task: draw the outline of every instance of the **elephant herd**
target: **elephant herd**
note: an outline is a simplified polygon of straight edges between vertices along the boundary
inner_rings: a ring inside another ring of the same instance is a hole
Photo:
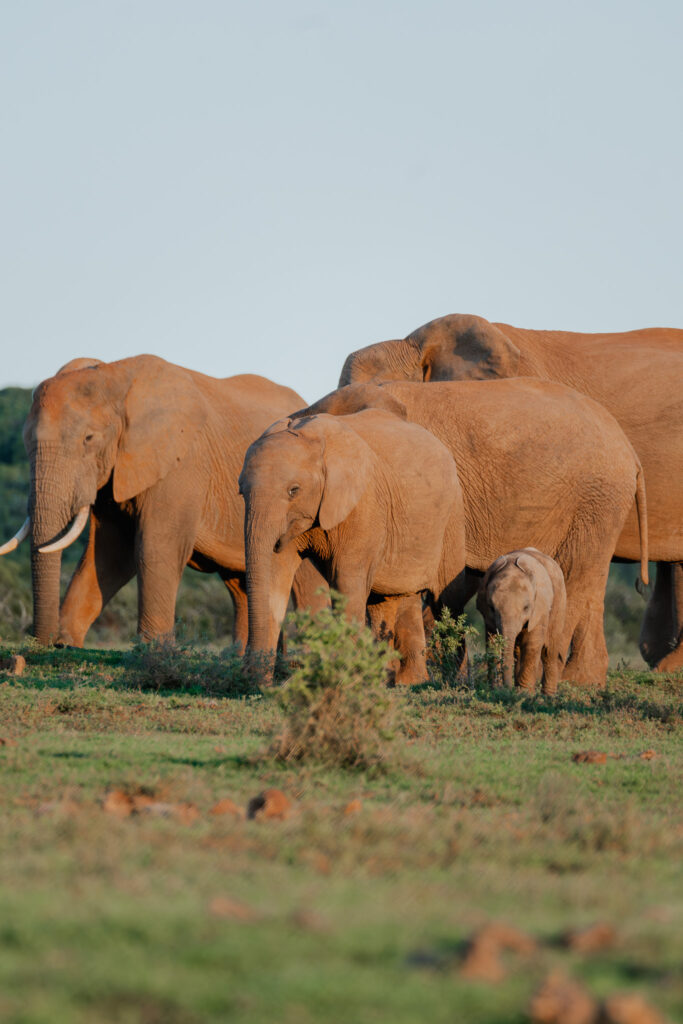
[[[77,358],[37,387],[23,432],[32,475],[26,523],[0,551],[4,555],[30,536],[35,634],[40,641],[82,646],[88,630],[112,596],[135,575],[138,583],[138,630],[145,639],[172,633],[178,587],[184,566],[219,574],[234,600],[234,641],[255,651],[274,651],[291,594],[296,607],[325,604],[324,582],[346,595],[348,615],[391,637],[402,658],[397,680],[412,683],[425,677],[425,632],[445,606],[457,615],[476,592],[489,630],[501,629],[501,613],[487,608],[486,588],[514,591],[522,613],[512,634],[543,620],[547,638],[534,646],[551,692],[558,674],[580,683],[603,684],[608,666],[602,617],[610,561],[638,561],[646,583],[648,557],[658,565],[641,632],[640,650],[649,664],[667,672],[683,666],[683,330],[650,329],[618,334],[584,334],[525,330],[457,314],[434,320],[402,339],[370,345],[347,356],[337,390],[308,407],[297,393],[253,374],[218,380],[146,355],[110,362]],[[90,520],[87,545],[60,606],[60,551],[75,540]],[[522,686],[535,683],[535,667],[521,667]]]

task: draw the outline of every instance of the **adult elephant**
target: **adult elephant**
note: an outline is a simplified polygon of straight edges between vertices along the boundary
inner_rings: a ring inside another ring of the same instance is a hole
[[[632,443],[643,467],[648,494],[650,558],[658,562],[656,583],[645,614],[639,645],[646,661],[664,672],[683,667],[683,524],[683,479],[677,469],[683,462],[683,330],[652,328],[623,333],[588,334],[522,329],[468,315],[452,315],[433,320],[402,339],[371,345],[348,355],[341,374],[339,386],[373,379],[422,381],[471,380],[517,377],[532,377],[564,383],[594,398],[613,414]],[[632,513],[614,551],[618,559],[629,559],[627,551],[635,532],[635,519]]]
[[[248,627],[243,536],[243,508],[236,484],[246,448],[274,420],[302,403],[297,393],[254,374],[217,379],[177,366],[155,356],[143,355],[110,363],[89,359],[74,360],[37,387],[23,433],[32,472],[27,520],[16,536],[0,550],[4,554],[27,536],[31,539],[35,634],[39,641],[82,646],[89,628],[113,595],[136,574],[138,579],[138,632],[147,639],[172,632],[177,591],[184,565],[221,575],[235,603],[234,637],[242,647],[246,642]],[[88,544],[70,582],[60,613],[60,551],[76,540],[90,518]],[[311,565],[304,565],[295,586],[295,600],[310,602],[322,581]]]
[[[330,414],[343,417],[374,408],[392,410],[432,432],[453,454],[463,490],[467,571],[463,585],[451,590],[447,604],[458,614],[476,590],[482,574],[500,554],[532,546],[557,560],[566,578],[567,603],[564,638],[564,655],[572,646],[564,677],[582,684],[604,684],[608,660],[603,631],[604,595],[613,550],[620,535],[626,536],[625,556],[641,562],[642,581],[647,582],[647,511],[641,466],[625,434],[604,407],[579,392],[557,383],[527,379],[433,384],[429,386],[399,381],[350,385],[337,390],[296,415]],[[623,527],[635,503],[638,523],[633,534]]]

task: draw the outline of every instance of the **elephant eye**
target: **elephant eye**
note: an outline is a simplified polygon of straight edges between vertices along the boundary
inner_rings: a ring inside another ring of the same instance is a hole
[[[288,488],[288,495],[292,498],[298,493],[300,489],[300,485],[293,485]]]

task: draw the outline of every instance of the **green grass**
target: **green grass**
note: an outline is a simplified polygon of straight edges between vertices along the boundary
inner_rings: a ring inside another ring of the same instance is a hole
[[[605,693],[563,687],[557,700],[493,693],[485,689],[392,691],[400,724],[383,771],[362,772],[277,762],[269,752],[283,722],[276,694],[229,698],[182,690],[152,692],[131,686],[130,660],[117,651],[28,651],[29,670],[19,679],[0,674],[0,899],[0,1020],[25,1024],[248,1022],[477,1022],[522,1024],[531,995],[551,968],[559,966],[599,995],[638,990],[672,1020],[683,1020],[683,913],[681,805],[683,682],[636,672],[613,673]],[[509,954],[506,979],[496,985],[467,981],[458,974],[463,944],[479,924],[500,919],[530,932],[541,944],[533,957]],[[247,821],[208,813],[226,795],[241,805],[266,787],[279,787],[295,802],[287,821]],[[196,820],[140,814],[121,820],[105,812],[101,803],[111,788],[152,793],[165,804],[194,804]],[[590,955],[567,952],[556,940],[565,930],[600,920],[613,923],[619,938],[614,948]],[[216,916],[209,908],[218,896],[245,905],[244,918]],[[612,754],[605,764],[576,764],[571,755],[589,748]],[[360,812],[346,816],[343,809],[358,797]]]

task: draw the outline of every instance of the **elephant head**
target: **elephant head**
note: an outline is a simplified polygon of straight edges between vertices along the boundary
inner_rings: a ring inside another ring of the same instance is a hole
[[[500,328],[480,317],[465,315],[450,315],[432,321],[414,331],[404,339],[383,342],[358,350],[347,357],[340,377],[339,386],[370,380],[444,381],[453,380],[477,380],[516,376],[521,352]]]
[[[369,447],[354,431],[332,416],[321,415],[279,421],[251,445],[246,454],[238,485],[245,502],[245,537],[247,588],[249,604],[249,648],[255,651],[271,652],[275,649],[294,575],[300,561],[298,538],[317,526],[322,531],[331,530],[346,519],[360,500],[370,481],[373,456]]]
[[[503,663],[503,681],[506,686],[512,686],[514,679],[514,652],[515,640],[524,629],[531,631],[538,627],[549,614],[553,600],[552,583],[545,568],[531,553],[516,552],[496,559],[486,572],[477,599],[477,606],[485,620],[488,632],[501,634],[507,640]]]
[[[120,504],[136,497],[162,479],[186,454],[208,413],[190,374],[154,356],[140,356],[108,364],[92,359],[75,359],[37,387],[24,429],[24,441],[32,469],[27,520],[16,536],[0,552],[5,553],[30,534],[31,541],[35,636],[44,644],[58,639],[59,611],[59,581],[61,550],[75,541],[84,528],[97,495],[104,486],[111,483],[114,500]]]

